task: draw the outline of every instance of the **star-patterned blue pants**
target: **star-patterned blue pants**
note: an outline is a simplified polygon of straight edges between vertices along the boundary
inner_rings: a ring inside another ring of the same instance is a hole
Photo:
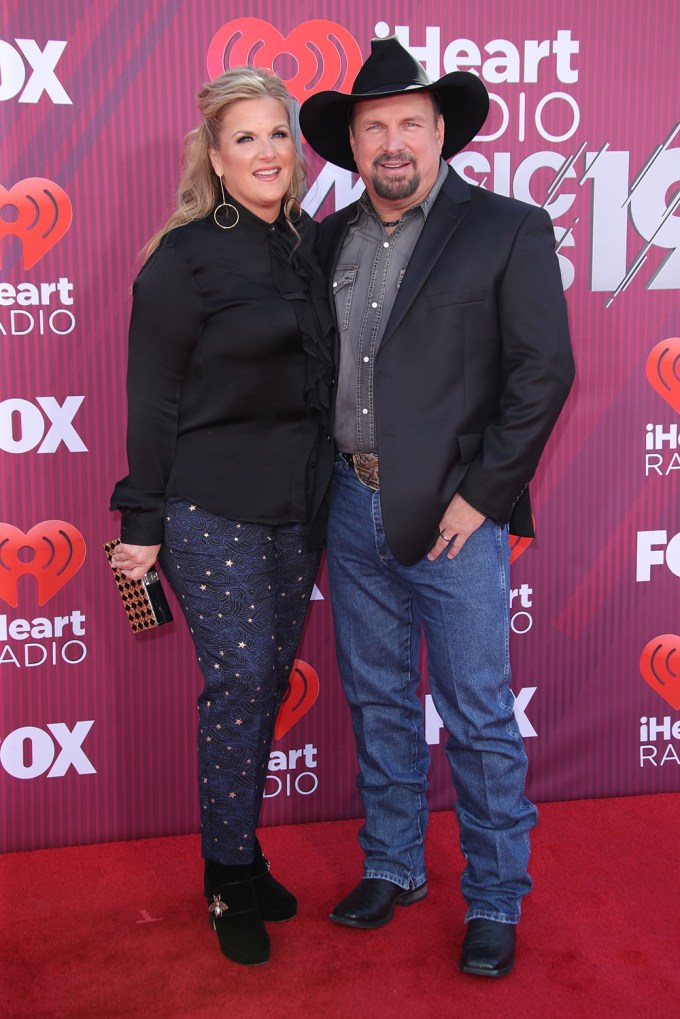
[[[307,551],[305,541],[306,526],[300,522],[273,526],[229,520],[215,515],[175,496],[166,501],[165,538],[158,561],[179,600],[190,629],[205,684],[199,697],[198,772],[203,857],[225,865],[252,863],[254,843],[277,712],[287,687],[319,561],[319,553]]]

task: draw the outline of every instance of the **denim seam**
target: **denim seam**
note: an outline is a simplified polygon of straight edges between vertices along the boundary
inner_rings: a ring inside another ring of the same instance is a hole
[[[413,772],[422,774],[418,767],[418,748],[419,740],[424,738],[415,722],[413,704],[410,708],[410,720],[413,732],[412,765]],[[409,604],[409,624],[407,634],[407,645],[405,651],[408,662],[408,683],[413,683],[411,651],[414,621],[411,600]],[[424,810],[423,803],[423,794],[421,793],[419,799],[420,803],[416,819],[421,847],[424,841],[424,833],[422,819]],[[413,859],[411,851],[409,851],[410,870],[413,870]],[[423,777],[427,785],[427,773]],[[408,698],[405,699],[408,707]]]
[[[510,608],[504,597],[505,610],[503,616],[504,646],[504,687],[498,692],[498,703],[504,710],[506,706],[503,701],[504,694],[510,690],[512,675],[510,663]],[[498,554],[499,564],[500,589],[502,597],[510,589],[510,579],[508,574],[507,557],[504,545],[508,540],[508,526],[497,526],[495,532],[496,549]],[[518,725],[515,720],[513,711],[512,717],[505,729],[512,738],[523,747]]]
[[[425,873],[407,878],[395,875],[394,873],[381,870],[366,868],[363,875],[363,879],[374,879],[387,880],[405,890],[412,890],[421,886],[426,880],[426,875]]]
[[[405,634],[406,647],[402,646],[401,652],[404,656],[406,667],[405,673],[407,677],[405,684],[400,688],[400,695],[407,712],[413,735],[411,766],[412,772],[422,776],[426,785],[428,781],[427,772],[423,773],[418,766],[419,741],[425,738],[415,720],[416,706],[408,700],[407,693],[409,686],[413,681],[411,651],[414,621],[411,595],[409,601],[409,609],[408,628]],[[376,551],[381,563],[386,570],[390,570],[389,557],[381,555],[381,544],[389,551],[385,537],[381,506],[380,492],[375,492],[372,497],[371,510]],[[425,793],[420,793],[416,821],[421,849],[424,842],[423,814],[430,815]],[[408,850],[409,872],[413,871],[414,864],[412,851]],[[410,887],[418,887],[411,881]]]
[[[513,914],[503,914],[481,909],[470,908],[467,913],[465,919],[465,924],[476,919],[483,919],[509,925],[515,925],[519,923],[520,915],[519,911]]]

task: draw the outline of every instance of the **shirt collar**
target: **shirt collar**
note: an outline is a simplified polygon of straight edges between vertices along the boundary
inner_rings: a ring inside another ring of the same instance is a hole
[[[237,222],[241,225],[241,229],[245,228],[255,237],[259,240],[265,240],[270,239],[272,235],[278,231],[289,232],[289,228],[285,216],[282,202],[278,217],[271,223],[253,213],[227,192],[225,196],[226,203],[234,208],[238,214]]]

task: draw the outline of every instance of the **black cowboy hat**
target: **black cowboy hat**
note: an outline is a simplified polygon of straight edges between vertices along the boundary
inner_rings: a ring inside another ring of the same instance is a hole
[[[431,92],[436,96],[444,120],[445,128],[442,156],[447,159],[463,148],[475,137],[485,121],[489,107],[488,93],[480,78],[470,72],[458,71],[449,73],[432,83],[420,63],[400,44],[396,36],[383,39],[372,39],[371,52],[357,75],[350,94],[328,91],[317,92],[303,103],[300,110],[300,127],[307,141],[319,155],[338,166],[356,172],[357,168],[349,142],[348,119],[350,110],[357,102],[407,93]]]

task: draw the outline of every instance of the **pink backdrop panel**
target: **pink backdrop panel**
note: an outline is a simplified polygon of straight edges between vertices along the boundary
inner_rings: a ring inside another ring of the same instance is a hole
[[[7,0],[0,37],[0,102],[3,158],[0,185],[0,468],[3,480],[0,519],[0,850],[32,848],[197,831],[194,749],[199,674],[181,617],[157,632],[131,635],[101,548],[119,526],[107,507],[112,483],[124,473],[125,359],[131,285],[145,242],[169,213],[178,178],[183,135],[196,124],[195,92],[202,81],[239,62],[275,67],[299,99],[320,88],[347,89],[374,36],[396,32],[434,79],[456,68],[480,73],[492,96],[490,117],[481,134],[451,162],[470,182],[547,208],[553,219],[577,358],[578,380],[533,484],[537,538],[513,548],[512,647],[516,711],[531,760],[530,794],[542,800],[680,790],[680,632],[677,620],[680,532],[677,486],[680,410],[680,143],[675,66],[680,17],[677,3],[567,0],[560,5],[492,0],[375,4],[251,1],[247,4],[154,0],[138,5],[72,0],[45,4]],[[359,815],[353,742],[337,674],[327,582],[322,567],[270,762],[263,819],[269,824]],[[359,195],[357,180],[308,151],[308,211],[320,217]],[[439,723],[424,680],[427,732],[432,754],[431,805],[449,807],[453,799]]]

